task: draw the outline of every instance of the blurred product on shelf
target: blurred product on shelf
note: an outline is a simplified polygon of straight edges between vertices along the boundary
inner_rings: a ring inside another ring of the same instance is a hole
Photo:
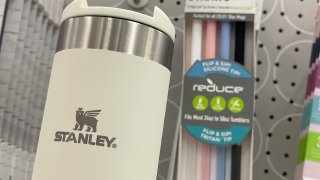
[[[320,179],[320,175],[319,171],[320,167],[320,6],[319,4],[316,18],[315,39],[312,48],[311,56],[310,61],[310,72],[308,78],[305,99],[305,104],[303,117],[301,125],[300,141],[297,164],[296,172],[295,176],[295,180]]]
[[[59,19],[64,4],[64,0],[42,0],[38,1],[28,0],[13,0],[7,2],[7,13],[4,27],[1,51],[0,56],[0,138],[0,179],[4,180],[13,179],[26,179],[30,180],[33,168],[34,155],[36,150],[46,95],[51,70],[52,58],[55,51],[58,29]]]

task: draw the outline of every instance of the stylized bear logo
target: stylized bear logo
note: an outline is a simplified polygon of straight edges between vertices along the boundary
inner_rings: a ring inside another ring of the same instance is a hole
[[[87,127],[87,132],[96,132],[97,130],[97,124],[98,120],[95,118],[100,114],[101,110],[84,111],[82,110],[84,109],[80,108],[76,111],[76,124],[74,130],[82,131],[85,124]]]

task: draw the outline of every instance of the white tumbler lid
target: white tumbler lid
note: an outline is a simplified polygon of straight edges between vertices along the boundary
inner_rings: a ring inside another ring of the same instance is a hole
[[[70,18],[84,16],[102,16],[118,18],[126,19],[144,24],[159,30],[163,32],[169,36],[174,42],[175,38],[175,29],[172,23],[167,15],[159,8],[155,6],[153,17],[132,11],[116,8],[110,7],[88,6],[87,1],[85,0],[75,0],[67,6],[64,11],[62,17],[62,22]]]

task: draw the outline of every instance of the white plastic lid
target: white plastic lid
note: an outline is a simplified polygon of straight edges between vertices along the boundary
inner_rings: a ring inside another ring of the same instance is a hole
[[[174,42],[175,38],[175,29],[172,23],[167,15],[159,8],[155,6],[153,17],[132,11],[127,10],[123,9],[107,7],[89,6],[88,5],[86,0],[75,0],[67,6],[64,11],[62,17],[62,22],[66,20],[74,17],[87,16],[100,16],[113,17],[125,19],[141,23],[150,26],[163,32],[169,36]]]

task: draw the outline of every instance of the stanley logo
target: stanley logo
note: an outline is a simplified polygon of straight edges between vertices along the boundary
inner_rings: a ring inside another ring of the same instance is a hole
[[[56,131],[54,141],[56,142],[71,143],[80,144],[84,144],[96,146],[100,146],[110,148],[117,148],[117,144],[115,144],[116,138],[107,136],[91,134],[91,133],[95,133],[97,132],[97,128],[98,120],[96,117],[100,114],[101,110],[93,110],[84,112],[82,108],[78,108],[76,112],[76,122],[75,126],[73,130],[76,131],[82,131],[85,126],[87,127],[86,132],[88,133],[76,132],[72,132]]]
[[[81,107],[76,112],[76,124],[74,130],[77,130],[82,131],[85,124],[87,127],[87,132],[96,132],[97,130],[97,124],[98,120],[95,118],[100,114],[101,110],[96,110],[88,111],[84,112]]]

